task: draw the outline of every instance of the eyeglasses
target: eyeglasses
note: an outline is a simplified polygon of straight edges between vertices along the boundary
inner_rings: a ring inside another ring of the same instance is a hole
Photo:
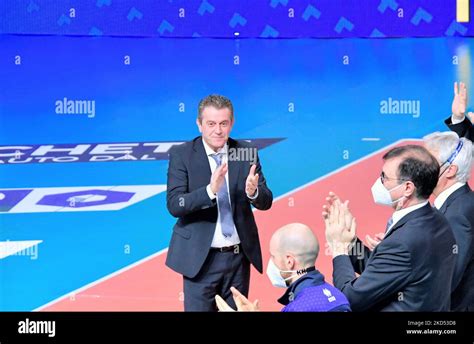
[[[380,178],[383,185],[386,180],[391,180],[406,181],[405,179],[393,178],[387,177],[383,171],[382,171],[380,175]]]

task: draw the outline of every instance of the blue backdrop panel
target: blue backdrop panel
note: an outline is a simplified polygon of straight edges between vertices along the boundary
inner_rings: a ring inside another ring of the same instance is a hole
[[[198,100],[210,93],[221,93],[233,99],[236,113],[233,137],[257,140],[264,139],[260,153],[265,174],[274,193],[278,196],[347,164],[401,138],[422,136],[436,130],[446,130],[442,120],[449,115],[453,81],[460,78],[469,83],[472,41],[449,38],[366,40],[362,39],[236,40],[36,36],[18,36],[2,35],[0,39],[0,79],[2,83],[0,97],[0,188],[24,189],[55,194],[57,190],[41,188],[128,187],[138,192],[141,185],[157,187],[166,184],[167,159],[138,160],[20,163],[26,156],[18,146],[33,145],[37,148],[52,145],[48,149],[91,144],[171,143],[191,139],[198,135],[195,119]],[[162,249],[168,244],[174,219],[167,213],[164,192],[158,192],[119,210],[87,211],[38,210],[38,205],[30,201],[19,214],[4,201],[0,221],[0,241],[43,240],[38,247],[38,260],[12,255],[0,261],[0,310],[30,310]],[[71,112],[60,110],[65,98],[69,101],[94,102],[94,116],[84,108],[74,108]],[[17,156],[4,156],[20,151]]]

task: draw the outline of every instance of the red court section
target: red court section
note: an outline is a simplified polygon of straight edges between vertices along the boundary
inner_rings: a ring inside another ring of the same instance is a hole
[[[300,222],[309,225],[318,237],[321,247],[316,266],[326,277],[327,281],[332,282],[332,259],[327,253],[325,244],[324,225],[321,215],[322,207],[329,191],[334,191],[344,200],[348,199],[350,207],[358,223],[357,233],[362,240],[366,234],[373,234],[384,231],[387,220],[392,212],[390,208],[374,204],[370,190],[373,183],[379,175],[383,164],[382,155],[390,148],[396,145],[411,143],[416,141],[404,141],[393,145],[348,165],[330,174],[301,187],[275,200],[271,210],[266,212],[255,211],[260,234],[265,268],[268,261],[268,243],[273,232],[280,227],[291,222]],[[183,310],[182,277],[166,267],[165,263],[166,250],[157,254],[70,294],[43,307],[39,310],[52,311],[178,311]],[[285,290],[272,286],[265,274],[261,275],[253,269],[250,291],[250,300],[259,299],[262,310],[271,311],[280,310],[282,306],[275,302]]]

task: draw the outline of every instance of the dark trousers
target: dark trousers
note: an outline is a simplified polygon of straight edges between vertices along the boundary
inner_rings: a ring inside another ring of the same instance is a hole
[[[193,278],[184,277],[184,307],[185,311],[217,311],[215,299],[216,294],[220,295],[232,308],[237,309],[229,287],[233,286],[244,295],[248,297],[250,278],[250,264],[243,252],[235,253],[233,251],[223,252],[210,250],[205,262],[198,275]]]

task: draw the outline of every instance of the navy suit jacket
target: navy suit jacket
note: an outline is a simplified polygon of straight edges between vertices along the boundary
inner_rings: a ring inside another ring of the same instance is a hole
[[[173,230],[166,261],[166,265],[177,272],[187,277],[192,278],[198,274],[202,267],[208,254],[214,235],[218,214],[216,199],[211,200],[205,187],[210,183],[211,171],[201,136],[193,140],[177,146],[170,149],[167,185],[167,207],[171,215],[178,218]],[[229,159],[228,165],[229,187],[234,222],[240,239],[243,252],[259,272],[263,272],[261,251],[257,227],[252,210],[251,205],[261,210],[266,210],[271,207],[273,199],[272,193],[266,184],[265,178],[257,154],[256,163],[256,171],[259,175],[258,190],[258,196],[255,200],[251,200],[246,196],[245,187],[246,179],[251,167],[251,162],[234,159]],[[237,153],[239,148],[253,148],[250,144],[244,141],[237,141],[229,138],[229,155],[233,150]]]
[[[452,311],[474,311],[474,241],[473,237],[474,233],[474,194],[467,184],[451,194],[446,200],[440,210],[445,216],[451,226],[458,248],[457,260],[454,275],[452,288],[451,307]]]
[[[381,243],[376,246],[372,253],[365,247],[362,255],[357,259],[348,255],[341,255],[333,258],[333,277],[334,285],[346,295],[353,311],[450,311],[451,286],[456,258],[452,251],[455,241],[452,231],[445,217],[438,211],[428,204],[402,217],[390,230]],[[357,279],[355,275],[357,271],[362,273]]]
[[[470,120],[466,117],[465,118],[463,122],[456,124],[452,124],[451,117],[450,117],[445,120],[445,124],[449,127],[449,129],[457,133],[459,137],[465,137],[470,140],[474,142],[474,127]]]

